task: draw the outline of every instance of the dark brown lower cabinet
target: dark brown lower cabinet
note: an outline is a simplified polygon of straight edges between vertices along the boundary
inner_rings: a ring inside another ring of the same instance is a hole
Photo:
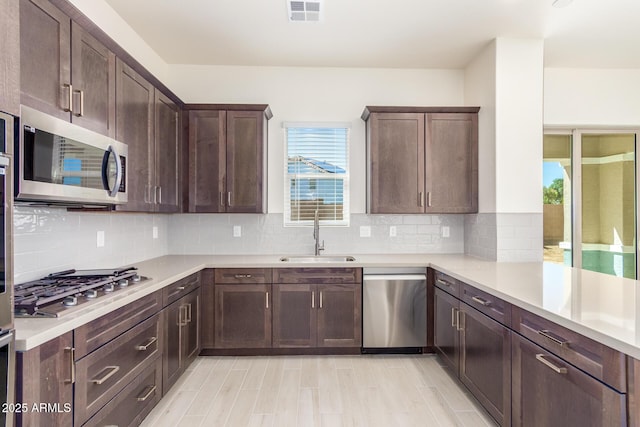
[[[273,347],[281,348],[302,347],[361,347],[361,288],[359,284],[273,284]]]
[[[457,374],[459,367],[459,350],[460,352],[459,334],[456,325],[456,318],[460,300],[436,287],[434,295],[434,348],[441,358],[452,371]]]
[[[271,348],[272,317],[271,304],[271,284],[215,284],[215,346],[220,349],[231,348]]]
[[[156,404],[160,401],[162,390],[162,359],[159,354],[155,362],[147,368],[132,381],[108,403],[90,419],[83,425],[84,427],[111,426],[138,426],[151,411]]]
[[[17,384],[16,403],[25,404],[27,410],[16,413],[16,425],[21,426],[73,426],[73,385],[75,374],[73,348],[73,333],[69,332],[26,352],[17,352]],[[35,411],[31,409],[33,404],[46,404],[50,407],[56,407],[56,411]]]
[[[546,426],[550,427],[627,426],[626,395],[619,393],[570,364],[546,351],[541,347],[515,333],[512,333],[512,410],[513,426]]]
[[[496,321],[463,303],[460,303],[460,368],[459,373],[460,379],[490,414],[501,426],[509,426],[511,422],[511,339],[510,330]]]
[[[163,381],[162,390],[164,396],[200,352],[200,334],[198,318],[200,307],[200,292],[198,288],[174,302],[164,309],[165,341],[163,359]]]
[[[200,311],[201,327],[200,340],[202,349],[213,349],[215,345],[215,294],[214,273],[214,269],[206,269],[201,272],[201,298]]]
[[[361,331],[362,333],[361,307],[362,293],[360,284],[318,284],[317,288],[318,292],[318,324],[317,347],[361,347],[362,342]]]

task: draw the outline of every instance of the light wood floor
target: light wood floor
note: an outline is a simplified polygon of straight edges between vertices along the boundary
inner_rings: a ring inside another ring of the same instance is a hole
[[[174,426],[233,426],[292,426],[296,427],[307,426],[495,426],[490,418],[468,394],[462,385],[448,374],[434,355],[374,355],[368,356],[207,357],[199,357],[152,412],[143,423],[143,427]]]

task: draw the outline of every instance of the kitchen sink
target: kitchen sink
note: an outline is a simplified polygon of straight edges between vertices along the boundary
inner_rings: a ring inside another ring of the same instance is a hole
[[[284,262],[301,263],[320,263],[343,262],[350,262],[355,261],[355,258],[351,256],[309,256],[291,256],[281,257],[280,261]]]

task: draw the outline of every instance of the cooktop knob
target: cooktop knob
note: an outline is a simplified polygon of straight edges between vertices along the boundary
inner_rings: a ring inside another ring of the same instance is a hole
[[[131,280],[136,283],[141,281],[141,276],[139,274],[135,274],[135,275],[131,277]]]
[[[66,306],[70,307],[71,306],[76,306],[78,302],[77,301],[77,297],[73,296],[68,296],[63,299],[63,305]]]
[[[103,290],[106,293],[113,292],[114,290],[114,285],[113,283],[109,283],[104,285]]]
[[[126,279],[119,279],[117,285],[118,283],[118,287],[123,288],[128,286],[129,285],[129,281]]]
[[[93,289],[91,289],[84,292],[84,296],[89,299],[97,298],[98,294],[97,290]]]

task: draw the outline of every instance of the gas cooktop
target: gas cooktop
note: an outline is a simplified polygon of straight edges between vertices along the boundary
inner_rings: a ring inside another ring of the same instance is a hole
[[[14,317],[58,317],[71,312],[77,307],[81,305],[137,284],[149,279],[138,274],[135,267],[119,269],[69,270],[50,274],[44,278],[16,285],[14,289]]]

